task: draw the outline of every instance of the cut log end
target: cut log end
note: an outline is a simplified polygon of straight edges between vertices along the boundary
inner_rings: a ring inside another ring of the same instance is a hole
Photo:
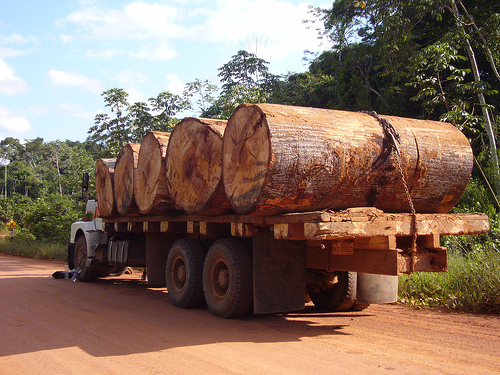
[[[96,196],[99,208],[99,212],[102,217],[108,217],[116,215],[116,209],[113,189],[114,177],[115,159],[100,159],[96,161],[95,174]]]
[[[134,195],[134,174],[137,167],[138,158],[140,147],[140,143],[134,143],[123,146],[118,155],[116,162],[114,181],[114,195],[118,213],[121,215],[126,215],[131,208],[135,206]]]
[[[271,151],[270,136],[266,119],[264,113],[255,105],[242,105],[233,113],[228,122],[228,126],[224,135],[223,150],[223,171],[225,192],[235,212],[241,214],[247,214],[253,210],[264,186],[271,161]]]
[[[141,213],[146,214],[162,210],[168,208],[170,201],[167,191],[165,179],[165,159],[170,133],[153,131],[146,134],[141,143],[136,169],[134,175],[134,193],[135,201]]]
[[[176,125],[169,141],[166,162],[166,178],[169,194],[175,206],[179,209],[190,214],[209,214],[214,215],[228,212],[231,208],[224,194],[222,182],[222,135],[227,122],[222,120],[187,118]]]

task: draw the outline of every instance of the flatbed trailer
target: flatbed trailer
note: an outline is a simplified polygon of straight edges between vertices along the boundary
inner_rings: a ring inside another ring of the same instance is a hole
[[[397,298],[397,276],[414,272],[447,272],[447,249],[440,244],[441,237],[447,235],[469,235],[485,233],[490,229],[486,214],[432,214],[386,213],[371,207],[359,207],[336,212],[328,210],[267,216],[235,215],[202,216],[181,214],[177,212],[159,216],[124,216],[113,218],[96,218],[90,222],[73,223],[69,248],[69,267],[77,270],[80,280],[87,281],[122,270],[127,266],[145,266],[147,271],[148,282],[153,285],[166,286],[172,303],[181,308],[193,307],[205,302],[214,315],[225,318],[239,317],[250,310],[257,314],[302,310],[309,297],[319,309],[331,311],[360,310],[372,303],[394,302]]]

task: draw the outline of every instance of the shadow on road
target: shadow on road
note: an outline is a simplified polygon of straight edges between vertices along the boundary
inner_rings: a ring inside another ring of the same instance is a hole
[[[309,306],[303,312],[263,315],[254,315],[234,320],[224,320],[213,316],[206,307],[186,310],[174,307],[170,302],[165,288],[151,288],[136,275],[102,279],[92,283],[73,282],[69,280],[56,280],[51,277],[52,272],[59,269],[41,269],[35,264],[26,264],[22,261],[6,263],[2,257],[0,261],[0,323],[3,331],[0,340],[0,356],[77,346],[95,357],[116,356],[158,351],[172,348],[205,345],[209,344],[246,342],[263,343],[299,341],[305,337],[345,335],[344,329],[354,319],[360,319],[370,315],[365,313],[322,313]]]

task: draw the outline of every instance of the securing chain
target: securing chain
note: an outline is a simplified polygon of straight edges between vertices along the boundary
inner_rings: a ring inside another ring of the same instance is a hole
[[[416,213],[407,183],[407,181],[403,171],[399,146],[398,146],[401,142],[399,134],[391,123],[386,119],[381,117],[374,111],[370,111],[368,112],[364,112],[375,118],[381,125],[385,135],[389,141],[390,153],[394,150],[396,151],[396,162],[404,187],[406,196],[412,215],[412,223],[411,227],[412,233],[412,239],[411,248],[409,249],[410,261],[410,272],[414,272],[416,262],[417,248],[417,235]]]

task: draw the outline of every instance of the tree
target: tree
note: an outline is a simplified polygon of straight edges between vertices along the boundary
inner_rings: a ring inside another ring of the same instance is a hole
[[[199,79],[195,79],[195,81],[186,84],[183,92],[183,96],[189,103],[189,109],[193,109],[192,100],[194,99],[200,113],[206,112],[209,108],[215,101],[214,95],[217,91],[217,86],[211,83],[207,80],[203,81]]]
[[[175,114],[189,108],[189,102],[185,99],[178,95],[176,95],[166,91],[158,94],[156,98],[150,98],[149,101],[153,112],[158,112],[157,116],[154,116],[151,130],[167,131],[171,131],[178,121],[174,118]]]
[[[265,102],[269,96],[261,87],[252,87],[248,88],[242,85],[232,85],[227,91],[219,96],[208,110],[202,112],[201,116],[204,117],[226,119],[230,117],[238,105],[242,103],[260,103]]]
[[[240,85],[246,88],[259,87],[268,74],[268,62],[260,58],[255,55],[244,50],[239,50],[237,54],[232,56],[231,60],[218,69],[219,73],[218,76],[223,84],[222,89],[222,94],[227,94],[232,86]]]
[[[122,113],[130,106],[127,100],[128,94],[122,89],[113,88],[102,93],[103,98],[104,96],[105,107],[110,107],[111,112],[115,114],[115,118],[111,118],[108,114],[101,113],[96,115],[94,119],[94,125],[88,131],[89,135],[88,140],[92,141],[101,146],[107,147],[110,152],[115,152],[120,149],[122,145],[130,141],[128,125],[126,116]]]
[[[115,88],[102,93],[106,107],[110,107],[111,112],[115,114],[114,119],[107,114],[102,113],[95,115],[94,124],[87,132],[91,135],[86,139],[97,144],[99,152],[102,156],[110,157],[117,154],[122,146],[128,143],[135,142],[140,142],[146,133],[151,130],[166,131],[171,131],[178,121],[173,117],[177,112],[186,109],[188,105],[187,101],[180,97],[169,92],[163,92],[148,100],[149,104],[144,102],[137,102],[131,105],[127,100],[128,94],[122,89]]]

